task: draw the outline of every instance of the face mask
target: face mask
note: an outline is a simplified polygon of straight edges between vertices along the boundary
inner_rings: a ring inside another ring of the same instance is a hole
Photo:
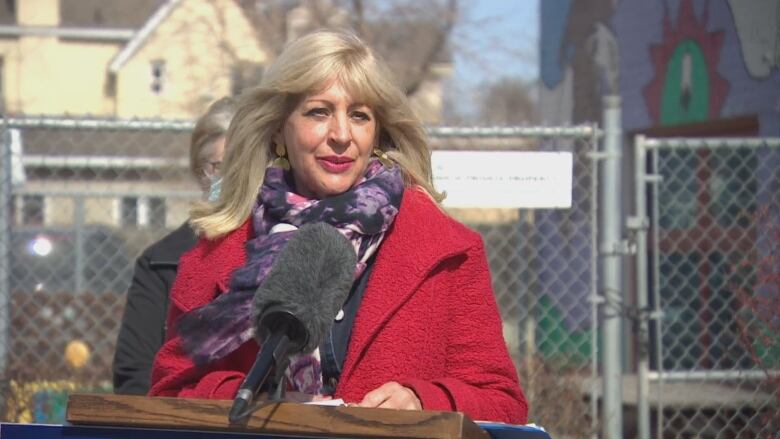
[[[210,187],[207,200],[210,202],[214,202],[218,199],[221,192],[222,181],[222,177],[218,175],[208,175],[207,177],[210,183]]]

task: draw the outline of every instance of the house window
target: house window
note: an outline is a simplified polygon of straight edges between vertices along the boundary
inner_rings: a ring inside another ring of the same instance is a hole
[[[139,205],[137,197],[124,197],[121,199],[120,210],[120,225],[126,227],[135,227],[138,223]]]
[[[151,61],[151,91],[156,94],[161,94],[163,90],[164,83],[165,77],[165,61],[160,59]]]
[[[22,198],[22,216],[21,220],[23,225],[40,225],[44,224],[44,197],[41,195],[24,195]]]
[[[165,228],[166,224],[166,206],[164,198],[152,197],[148,201],[148,210],[149,226],[153,228]]]

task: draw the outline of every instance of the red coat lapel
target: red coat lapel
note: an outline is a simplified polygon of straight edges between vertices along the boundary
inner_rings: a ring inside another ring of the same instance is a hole
[[[378,333],[415,291],[419,285],[436,266],[444,260],[466,250],[466,243],[454,239],[462,233],[453,231],[453,221],[437,208],[433,201],[422,190],[406,189],[399,213],[378,252],[375,266],[372,272],[353,327],[347,355],[342,373],[342,383],[351,374],[363,353]]]

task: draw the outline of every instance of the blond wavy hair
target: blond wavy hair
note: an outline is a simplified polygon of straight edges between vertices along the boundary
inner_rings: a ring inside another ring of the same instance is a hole
[[[222,170],[223,180],[220,196],[215,202],[197,202],[190,211],[190,224],[201,235],[211,239],[227,234],[242,225],[250,214],[263,181],[265,170],[274,155],[273,138],[293,110],[306,95],[320,92],[335,81],[339,82],[354,99],[369,106],[375,113],[378,131],[378,147],[400,166],[406,187],[419,186],[438,203],[444,197],[433,188],[430,154],[427,136],[420,120],[413,114],[406,96],[390,78],[389,71],[366,44],[352,34],[330,31],[318,31],[304,36],[290,43],[266,71],[259,86],[246,92],[240,99],[238,109],[228,129],[226,150]]]

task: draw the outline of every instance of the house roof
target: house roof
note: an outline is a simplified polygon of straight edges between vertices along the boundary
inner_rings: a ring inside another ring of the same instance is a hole
[[[0,25],[16,25],[16,2],[10,1],[0,1]]]
[[[166,0],[60,0],[60,27],[88,29],[139,29],[146,21]],[[17,10],[16,1],[0,0],[0,25],[17,25],[16,14]]]
[[[128,43],[112,60],[109,66],[109,72],[114,73],[118,72],[124,65],[143,45],[149,37],[156,29],[168,16],[171,12],[180,2],[180,0],[165,0],[163,4],[157,8],[153,15],[146,20],[143,25]]]
[[[160,6],[166,2],[164,0],[60,0],[60,26],[64,27],[85,28],[120,28],[139,29]]]

